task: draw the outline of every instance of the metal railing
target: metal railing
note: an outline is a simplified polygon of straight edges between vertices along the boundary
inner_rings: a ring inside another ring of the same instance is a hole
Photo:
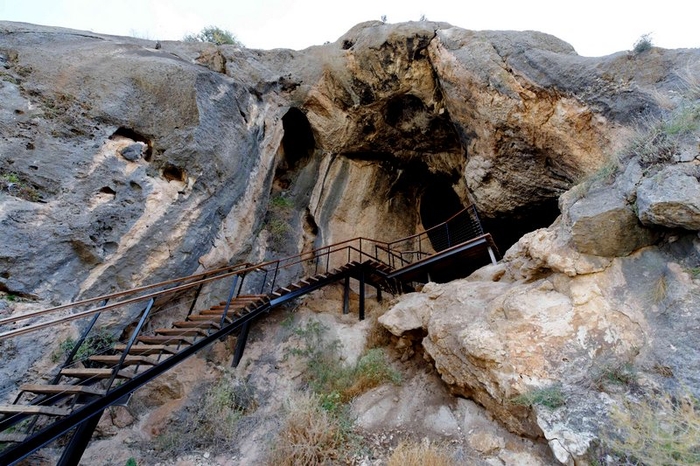
[[[391,243],[358,237],[288,257],[255,265],[244,263],[224,267],[202,273],[84,300],[22,315],[0,319],[0,341],[24,335],[61,324],[79,320],[86,320],[81,335],[56,374],[48,374],[52,384],[58,384],[62,376],[61,370],[81,365],[90,368],[90,361],[75,360],[79,349],[97,329],[96,321],[105,314],[127,313],[120,321],[137,322],[133,329],[125,335],[119,351],[113,346],[104,350],[115,353],[108,377],[85,378],[76,383],[82,385],[100,387],[104,394],[100,403],[106,405],[126,393],[125,384],[115,383],[126,366],[127,357],[151,321],[159,316],[172,317],[190,317],[197,307],[206,308],[199,300],[202,295],[219,305],[225,304],[218,326],[211,326],[205,335],[194,337],[186,343],[177,342],[174,346],[176,353],[159,353],[156,360],[166,362],[144,369],[137,362],[131,376],[143,383],[160,374],[173,364],[169,359],[184,359],[219,338],[248,323],[254,316],[246,316],[235,321],[227,320],[233,300],[242,294],[270,296],[284,287],[279,284],[290,285],[305,277],[323,277],[338,274],[341,267],[347,264],[373,261],[375,265],[382,264],[387,270],[400,268],[435,253],[483,234],[474,208],[467,208],[441,224],[415,235]],[[28,402],[35,405],[52,405],[72,395],[68,392],[40,395]],[[0,432],[28,418],[27,413],[4,417],[0,422]],[[20,403],[23,392],[14,401]],[[31,420],[30,429],[34,428],[35,420]]]

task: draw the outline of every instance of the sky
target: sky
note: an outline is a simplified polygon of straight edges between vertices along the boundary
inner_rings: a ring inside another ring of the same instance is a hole
[[[204,27],[213,25],[233,32],[246,47],[262,49],[281,48],[299,49],[335,41],[357,23],[386,17],[387,22],[417,21],[423,16],[431,21],[443,21],[465,29],[478,30],[534,30],[551,34],[569,43],[583,56],[601,56],[630,49],[642,35],[649,34],[654,45],[666,48],[700,48],[700,29],[697,25],[700,14],[700,0],[635,1],[621,0],[460,0],[349,0],[341,2],[329,0],[130,0],[0,0],[0,20],[16,21],[78,29],[107,34],[133,36],[155,40],[180,40],[185,34],[198,32]]]

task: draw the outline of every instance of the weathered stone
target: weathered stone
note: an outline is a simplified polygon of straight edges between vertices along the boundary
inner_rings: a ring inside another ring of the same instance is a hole
[[[134,143],[136,144],[131,144],[125,147],[120,150],[120,154],[126,159],[133,162],[141,159],[145,152],[146,146],[144,143]]]
[[[590,192],[583,198],[575,202],[569,210],[568,215],[571,227],[571,238],[577,250],[581,253],[607,257],[614,257],[625,256],[642,247],[647,246],[655,240],[656,236],[654,232],[642,226],[631,207],[617,190],[600,190]]]
[[[696,166],[672,166],[665,168],[653,176],[644,179],[639,187],[637,195],[637,204],[640,220],[647,225],[657,225],[670,228],[682,228],[690,230],[700,230],[700,169]]]

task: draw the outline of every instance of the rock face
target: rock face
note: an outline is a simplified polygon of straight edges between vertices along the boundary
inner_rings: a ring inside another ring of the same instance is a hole
[[[700,168],[696,165],[684,165],[665,168],[653,177],[645,178],[637,193],[637,204],[641,221],[646,224],[655,225],[671,228],[683,228],[689,230],[700,230]]]
[[[17,199],[9,189],[2,193],[0,241],[9,246],[0,253],[0,287],[11,292],[59,301],[154,281],[233,261],[261,258],[277,242],[278,255],[360,235],[391,239],[428,227],[473,200],[485,221],[492,219],[515,233],[500,244],[505,249],[527,230],[547,225],[559,214],[551,202],[580,176],[597,168],[632,109],[651,106],[650,92],[674,85],[670,64],[689,61],[695,52],[655,51],[643,59],[620,54],[598,59],[579,58],[568,44],[541,33],[470,32],[442,23],[421,22],[394,25],[372,22],[358,25],[334,43],[297,52],[288,50],[261,51],[164,41],[157,50],[147,41],[22,24],[0,23],[2,130],[0,170],[33,194]],[[279,242],[263,224],[270,196],[287,197],[294,206],[289,232]],[[433,219],[424,212],[438,210]]]
[[[649,393],[670,385],[700,387],[695,329],[700,325],[697,271],[700,261],[700,192],[696,133],[683,148],[669,146],[661,160],[634,153],[607,179],[599,173],[640,114],[664,115],[656,96],[675,100],[683,66],[700,62],[700,50],[653,50],[637,55],[622,53],[600,58],[580,58],[568,44],[548,35],[531,32],[466,31],[444,23],[359,24],[335,42],[301,51],[257,51],[228,46],[163,42],[157,50],[147,41],[0,21],[0,290],[55,303],[154,282],[227,263],[291,254],[360,235],[387,241],[428,229],[472,202],[505,254],[503,263],[485,268],[462,281],[427,285],[421,293],[403,296],[382,321],[408,348],[418,340],[452,392],[479,402],[513,432],[546,440],[559,461],[570,465],[585,461],[612,400],[600,387],[603,373],[629,363],[640,369],[638,384]],[[521,396],[548,390],[560,391],[565,406],[545,406],[514,402]],[[475,448],[488,452],[502,447],[488,438],[474,439]],[[593,180],[569,189],[588,175]]]

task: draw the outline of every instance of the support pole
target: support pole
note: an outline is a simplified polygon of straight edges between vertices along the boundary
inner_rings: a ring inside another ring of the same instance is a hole
[[[360,276],[359,299],[359,320],[362,321],[365,319],[365,269],[363,265],[360,269]]]
[[[498,264],[494,253],[491,247],[489,245],[487,249],[492,263],[494,265]]]
[[[343,307],[343,314],[346,315],[349,313],[349,304],[350,282],[350,277],[346,275],[344,283]]]
[[[250,322],[246,322],[242,327],[239,335],[237,341],[233,359],[232,363],[232,367],[236,368],[240,362],[245,348],[248,335],[249,331]]]
[[[85,450],[91,439],[93,433],[98,424],[104,410],[102,410],[78,425],[71,438],[70,442],[66,446],[58,463],[57,466],[77,466]]]
[[[378,285],[376,288],[376,292],[377,302],[382,302],[382,290]]]

